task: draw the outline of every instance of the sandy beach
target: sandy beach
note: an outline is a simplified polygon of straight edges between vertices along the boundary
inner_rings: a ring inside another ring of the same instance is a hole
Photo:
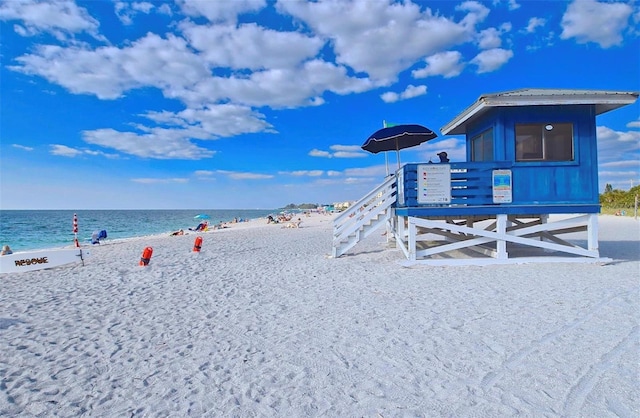
[[[204,240],[201,253],[191,252],[196,234],[139,238],[92,247],[87,263],[0,277],[0,416],[188,417],[637,417],[640,413],[640,223],[632,218],[600,216],[600,255],[614,260],[606,265],[563,263],[460,267],[400,266],[402,252],[386,247],[384,237],[376,233],[341,258],[330,259],[332,217],[315,214],[304,219],[300,228],[287,228],[256,220],[201,234]],[[137,265],[146,245],[154,249],[149,267]]]

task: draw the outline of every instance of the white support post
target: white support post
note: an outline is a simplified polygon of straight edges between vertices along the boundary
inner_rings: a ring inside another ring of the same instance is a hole
[[[598,238],[598,214],[590,214],[588,217],[587,223],[588,245],[587,249],[591,251],[599,251]]]
[[[408,241],[409,261],[416,262],[416,253],[417,249],[416,247],[417,243],[416,242],[417,228],[415,222],[413,221],[413,217],[407,217],[408,221]]]
[[[506,238],[507,230],[508,215],[504,214],[498,214],[496,217],[496,232],[501,236]],[[496,259],[508,259],[508,254],[506,248],[506,241],[503,239],[498,239],[496,242]]]
[[[396,220],[396,224],[397,236],[398,236],[400,240],[404,242],[406,239],[406,232],[405,217],[401,216],[397,216]]]
[[[539,216],[541,224],[547,224],[549,219],[549,215],[547,214],[542,214]],[[542,233],[539,237],[540,242],[541,241],[544,241],[544,236]],[[547,251],[546,249],[545,251]]]
[[[386,210],[385,216],[386,220],[385,222],[386,224],[386,235],[387,247],[392,248],[397,248],[397,243],[395,233],[396,235],[395,218],[396,220],[395,214],[395,210],[391,207]]]

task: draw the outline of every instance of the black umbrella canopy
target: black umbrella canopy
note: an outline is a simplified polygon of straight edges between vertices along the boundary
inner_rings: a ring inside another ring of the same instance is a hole
[[[361,148],[374,154],[384,151],[398,150],[416,146],[422,143],[438,137],[433,131],[421,125],[413,124],[405,124],[403,125],[398,125],[381,129],[372,134],[362,146]]]
[[[398,168],[400,168],[400,163],[399,150],[416,146],[422,143],[437,137],[437,134],[431,130],[421,125],[413,124],[404,124],[384,128],[377,131],[368,138],[361,148],[375,154],[384,151],[389,151],[396,150],[397,156]],[[388,162],[387,164],[387,174],[389,173]]]

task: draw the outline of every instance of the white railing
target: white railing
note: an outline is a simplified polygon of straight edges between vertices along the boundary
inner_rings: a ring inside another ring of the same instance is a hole
[[[336,217],[333,222],[334,226],[332,252],[332,257],[339,257],[363,239],[383,225],[393,223],[393,218],[391,208],[396,201],[396,196],[397,188],[395,175],[392,175],[353,205]]]

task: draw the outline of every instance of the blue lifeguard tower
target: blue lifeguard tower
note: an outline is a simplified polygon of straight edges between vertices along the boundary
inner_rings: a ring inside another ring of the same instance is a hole
[[[482,264],[559,261],[570,262],[603,262],[598,250],[597,215],[600,211],[597,160],[596,116],[635,102],[639,92],[549,89],[523,89],[493,94],[485,94],[441,129],[443,135],[466,135],[466,162],[405,164],[393,175],[334,220],[333,256],[338,257],[381,226],[386,225],[388,240],[402,250],[409,263],[440,264]],[[560,236],[571,234],[569,240]]]

